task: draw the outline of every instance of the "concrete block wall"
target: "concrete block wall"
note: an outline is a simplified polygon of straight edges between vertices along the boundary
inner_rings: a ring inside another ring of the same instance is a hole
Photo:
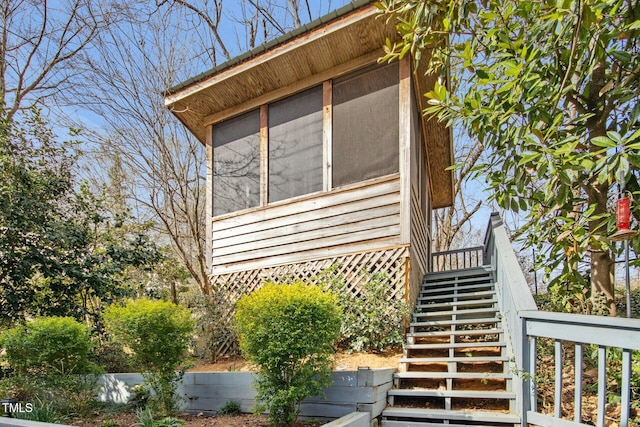
[[[333,385],[324,390],[325,398],[315,397],[306,399],[301,406],[301,416],[312,418],[339,418],[354,412],[370,412],[370,419],[378,417],[386,405],[387,391],[392,388],[394,368],[368,369],[353,371],[337,371],[332,374]],[[186,373],[178,392],[183,398],[183,409],[189,412],[211,414],[216,412],[229,401],[238,401],[243,412],[251,412],[255,403],[256,391],[252,388],[253,374],[248,372],[217,372],[199,373]],[[101,377],[100,400],[124,403],[129,399],[131,386],[143,383],[141,374],[108,374]]]

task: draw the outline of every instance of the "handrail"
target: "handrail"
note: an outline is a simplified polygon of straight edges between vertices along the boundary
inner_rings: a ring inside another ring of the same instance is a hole
[[[632,352],[640,350],[640,320],[538,311],[511,244],[500,216],[494,212],[491,216],[485,239],[484,263],[493,267],[498,304],[502,315],[509,350],[515,364],[514,391],[516,395],[516,411],[521,417],[523,426],[530,424],[552,427],[587,426],[582,419],[582,391],[584,346],[589,345],[597,346],[598,382],[598,403],[597,426],[604,427],[606,404],[611,394],[607,392],[607,354],[609,348],[621,349],[622,370],[620,379],[621,395],[621,408],[620,427],[629,426],[631,399]],[[554,414],[543,414],[537,411],[537,397],[535,380],[538,376],[536,346],[538,338],[554,339],[555,382],[554,387]],[[574,420],[562,419],[563,371],[566,361],[563,354],[563,347],[572,342],[574,349]]]
[[[528,365],[528,356],[522,344],[526,340],[524,324],[519,314],[524,311],[536,311],[537,307],[521,269],[502,220],[498,213],[492,213],[485,238],[485,251],[484,256],[485,264],[490,264],[495,275],[495,288],[506,334],[507,348],[513,361],[519,370]],[[527,376],[514,376],[513,386],[516,397],[516,412],[523,418],[522,425],[526,425],[524,416],[529,408],[531,384]]]
[[[523,343],[524,350],[529,352],[528,364],[525,368],[528,378],[536,378],[538,374],[536,363],[537,338],[549,338],[554,340],[554,359],[555,363],[554,382],[554,415],[537,412],[537,398],[535,389],[531,389],[528,408],[523,417],[529,424],[544,425],[557,425],[570,423],[562,418],[562,400],[565,379],[563,369],[568,363],[573,363],[574,369],[573,379],[574,391],[573,417],[572,425],[588,426],[582,420],[582,387],[584,376],[584,355],[586,346],[597,347],[597,380],[598,384],[596,426],[605,427],[606,406],[612,394],[607,388],[607,353],[613,348],[621,350],[620,403],[620,427],[628,427],[630,419],[632,364],[633,351],[640,351],[640,320],[536,311],[538,312],[522,312],[527,339]],[[573,346],[573,360],[567,360],[563,350],[567,348]]]
[[[478,246],[474,247],[437,252],[432,253],[432,271],[437,272],[479,267],[484,264],[484,246]]]

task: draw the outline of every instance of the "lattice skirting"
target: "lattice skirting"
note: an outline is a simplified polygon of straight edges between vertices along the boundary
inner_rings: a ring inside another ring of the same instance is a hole
[[[409,251],[407,247],[395,247],[382,250],[345,255],[293,264],[283,265],[211,276],[212,289],[216,290],[219,299],[220,305],[224,312],[221,318],[230,325],[233,313],[233,307],[238,299],[243,295],[248,294],[262,286],[266,282],[274,282],[278,283],[300,281],[315,284],[323,284],[328,288],[327,279],[331,277],[341,277],[355,297],[359,295],[361,290],[360,286],[366,276],[363,272],[382,272],[387,275],[390,283],[387,299],[407,299],[411,293],[408,289],[409,278],[409,268],[408,263]],[[230,334],[225,337],[219,337],[218,349],[214,357],[219,357],[237,352],[237,343],[234,335]]]

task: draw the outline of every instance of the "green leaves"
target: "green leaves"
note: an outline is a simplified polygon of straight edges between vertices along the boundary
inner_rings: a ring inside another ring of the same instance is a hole
[[[452,82],[458,82],[444,97],[437,87],[427,93],[430,105],[427,112],[443,121],[464,127],[472,138],[483,142],[488,153],[486,163],[475,170],[484,171],[488,186],[494,191],[492,198],[502,207],[526,215],[528,227],[523,233],[536,235],[529,240],[530,245],[550,246],[549,265],[565,266],[561,276],[570,281],[578,281],[575,267],[592,251],[607,247],[607,236],[614,231],[614,221],[607,203],[615,194],[614,182],[630,184],[638,178],[640,159],[640,81],[637,77],[640,55],[637,45],[637,31],[640,26],[630,2],[619,0],[537,2],[509,0],[498,2],[435,1],[436,13],[410,16],[414,10],[403,6],[414,3],[407,0],[387,1],[385,12],[413,24],[403,30],[403,43],[432,48],[433,70],[451,63]],[[426,45],[422,34],[439,31],[441,40],[452,39],[450,44],[435,42]],[[599,268],[609,268],[592,265],[594,276]],[[446,22],[443,26],[434,26],[432,22]],[[632,245],[640,245],[638,237]],[[476,10],[467,7],[472,2]]]
[[[74,175],[77,158],[74,141],[60,142],[39,115],[37,110],[14,116],[13,121],[0,117],[0,320],[22,321],[28,316],[72,316],[78,319],[93,318],[96,322],[100,316],[98,300],[107,303],[123,297],[132,290],[125,281],[125,275],[133,267],[143,269],[160,261],[163,257],[142,226],[133,234],[123,226],[130,219],[123,214],[111,218],[106,210],[104,195],[91,192],[85,183],[77,182]]]
[[[142,369],[145,379],[156,395],[164,413],[168,415],[173,414],[176,409],[176,399],[175,392],[181,375],[177,372],[187,360],[187,351],[193,331],[194,323],[191,313],[187,308],[176,305],[166,301],[141,299],[129,302],[124,306],[111,305],[105,312],[104,318],[107,329],[117,342],[124,345],[134,353],[133,357],[138,367]]]
[[[292,425],[297,417],[300,402],[307,397],[321,394],[323,387],[327,386],[331,370],[330,356],[333,352],[333,346],[340,330],[341,318],[335,295],[325,292],[319,287],[298,282],[289,285],[269,283],[238,301],[235,319],[240,340],[240,346],[246,358],[259,366],[257,385],[258,400],[266,406],[272,424],[276,426]]]

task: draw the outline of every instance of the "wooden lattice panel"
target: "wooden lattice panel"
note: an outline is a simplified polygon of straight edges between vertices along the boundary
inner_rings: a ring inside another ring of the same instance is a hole
[[[211,280],[212,288],[217,290],[224,313],[221,317],[222,321],[230,322],[232,318],[234,305],[241,296],[255,291],[266,282],[274,282],[279,283],[299,281],[314,284],[325,284],[325,288],[329,287],[327,280],[332,277],[338,277],[342,278],[353,295],[357,297],[361,290],[361,285],[366,276],[363,272],[371,273],[382,272],[386,274],[390,283],[387,300],[406,298],[408,282],[408,247],[395,247],[390,249],[339,256],[293,264],[283,265],[212,276]],[[237,345],[235,337],[231,335],[222,338],[215,358],[237,352]]]

